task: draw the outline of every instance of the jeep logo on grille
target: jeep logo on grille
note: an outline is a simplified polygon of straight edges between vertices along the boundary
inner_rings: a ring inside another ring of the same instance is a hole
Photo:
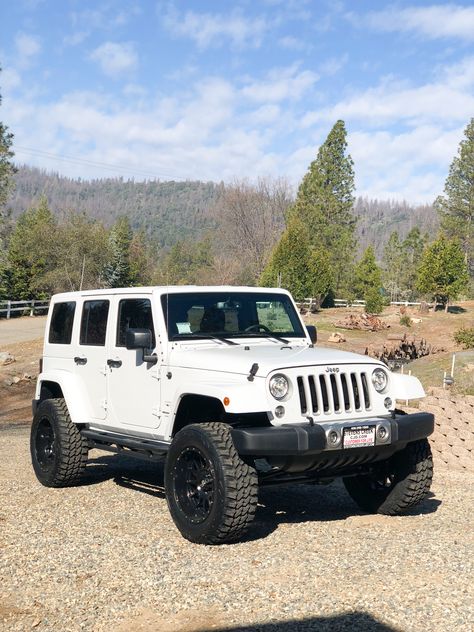
[[[340,369],[336,367],[327,367],[326,370],[326,372],[331,373],[339,373]]]

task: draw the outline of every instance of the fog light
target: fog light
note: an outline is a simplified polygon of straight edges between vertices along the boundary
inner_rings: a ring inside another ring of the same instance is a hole
[[[390,397],[386,397],[384,400],[384,405],[386,409],[390,409],[392,407],[392,403],[393,403],[391,398]]]
[[[334,430],[332,430],[328,432],[327,438],[329,445],[333,447],[337,445],[340,441],[340,436],[338,432]]]
[[[277,418],[281,418],[284,416],[285,412],[285,408],[282,406],[278,406],[275,410],[275,415]]]
[[[379,425],[377,428],[376,432],[377,440],[378,443],[384,443],[390,440],[390,433],[388,428],[384,425]]]

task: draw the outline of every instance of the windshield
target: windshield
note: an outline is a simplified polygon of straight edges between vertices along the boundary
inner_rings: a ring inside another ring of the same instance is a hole
[[[229,338],[257,337],[264,338],[274,334],[281,338],[305,337],[306,335],[299,318],[289,297],[285,294],[249,292],[196,292],[194,293],[174,293],[163,295],[161,300],[169,339],[174,340],[194,338],[222,337]]]

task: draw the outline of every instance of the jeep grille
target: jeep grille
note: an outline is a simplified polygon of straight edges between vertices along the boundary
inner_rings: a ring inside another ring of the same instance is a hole
[[[367,375],[365,372],[358,373],[354,372],[346,373],[337,372],[337,373],[298,376],[297,381],[301,410],[301,414],[327,414],[370,410],[371,405],[370,400]]]

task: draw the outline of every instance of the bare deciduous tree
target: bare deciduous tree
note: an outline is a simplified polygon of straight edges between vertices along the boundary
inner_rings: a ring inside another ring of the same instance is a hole
[[[284,228],[286,211],[294,199],[288,182],[282,178],[275,179],[261,178],[254,185],[246,180],[237,180],[225,187],[224,191],[210,212],[218,222],[218,245],[216,250],[228,277],[233,276],[229,281],[254,282],[259,278],[270,253]],[[224,259],[230,259],[235,264],[230,266],[223,263]]]

